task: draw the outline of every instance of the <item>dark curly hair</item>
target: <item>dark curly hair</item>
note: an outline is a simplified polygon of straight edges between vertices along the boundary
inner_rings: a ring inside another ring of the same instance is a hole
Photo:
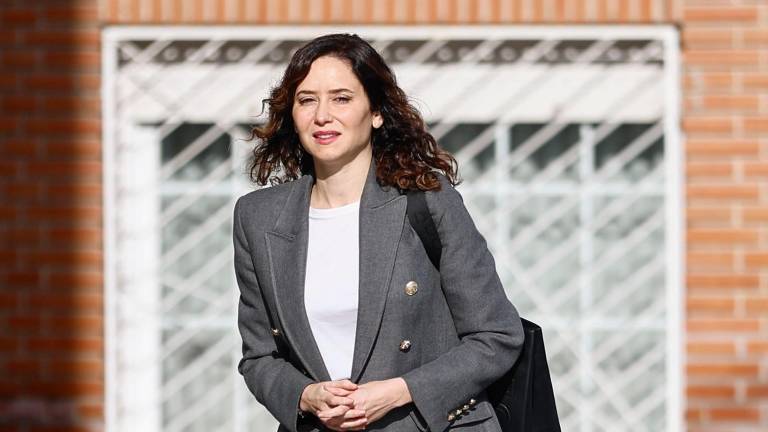
[[[409,101],[404,91],[397,85],[395,76],[378,52],[366,41],[354,34],[329,34],[317,38],[298,49],[292,57],[279,84],[271,90],[270,97],[262,100],[262,109],[268,104],[268,120],[265,125],[252,127],[250,139],[258,138],[257,145],[253,148],[249,168],[251,180],[261,185],[284,183],[314,170],[312,156],[304,150],[294,129],[292,114],[294,94],[298,86],[307,75],[313,62],[321,56],[332,56],[346,61],[362,85],[369,99],[372,112],[379,112],[383,119],[383,126],[371,130],[372,153],[377,165],[376,177],[381,185],[397,187],[401,190],[419,189],[424,190],[439,190],[441,186],[434,170],[440,170],[453,185],[458,185],[456,160],[450,153],[439,147],[433,136],[426,131],[425,124],[419,112]],[[280,177],[273,173],[279,170],[283,171]]]

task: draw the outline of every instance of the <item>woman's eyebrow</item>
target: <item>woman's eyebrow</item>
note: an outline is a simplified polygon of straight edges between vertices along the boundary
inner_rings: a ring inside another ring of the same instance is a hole
[[[329,93],[334,94],[345,92],[351,93],[354,94],[354,91],[346,88],[336,88],[338,89],[333,89],[329,91]],[[301,90],[296,93],[296,97],[302,94],[309,94],[313,95],[318,93],[317,92],[312,90]]]

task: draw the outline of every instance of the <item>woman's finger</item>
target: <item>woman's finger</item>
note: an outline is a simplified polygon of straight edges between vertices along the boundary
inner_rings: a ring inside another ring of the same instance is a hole
[[[362,419],[352,420],[346,421],[340,424],[340,428],[347,430],[360,430],[357,428],[361,428],[361,427],[366,425],[368,421],[367,418],[360,418]]]
[[[355,409],[350,409],[342,416],[346,419],[354,419],[365,415],[366,414],[365,410]]]
[[[348,397],[332,396],[331,398],[327,398],[326,401],[327,404],[332,406],[347,405],[352,405],[354,404],[354,400]]]
[[[342,416],[346,411],[350,409],[350,408],[344,405],[340,405],[329,409],[322,410],[317,413],[317,417],[322,420],[328,420],[338,416]]]
[[[350,390],[356,390],[358,386],[358,385],[352,382],[348,379],[344,379],[342,380],[335,381],[337,382],[339,387],[344,388]]]
[[[347,396],[352,393],[352,392],[353,391],[338,387],[326,387],[326,391],[336,396]]]

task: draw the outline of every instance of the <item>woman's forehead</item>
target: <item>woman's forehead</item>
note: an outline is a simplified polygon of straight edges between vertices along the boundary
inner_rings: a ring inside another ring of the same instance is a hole
[[[297,92],[303,90],[315,92],[320,91],[331,91],[345,88],[352,91],[357,90],[363,87],[348,62],[334,57],[325,56],[317,59],[311,64],[310,69],[307,75],[299,84],[297,88]]]

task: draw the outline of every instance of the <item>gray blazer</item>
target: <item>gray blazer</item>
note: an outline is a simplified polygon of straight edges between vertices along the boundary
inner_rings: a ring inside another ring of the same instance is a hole
[[[393,410],[365,429],[396,432],[439,431],[461,426],[462,431],[500,432],[499,424],[484,389],[510,368],[519,354],[524,338],[518,312],[507,298],[496,271],[493,258],[464,205],[462,197],[443,175],[439,174],[442,190],[426,192],[426,199],[443,244],[440,273],[433,267],[421,242],[406,216],[406,197],[393,188],[380,186],[375,177],[375,159],[371,162],[361,199],[359,215],[359,308],[351,377],[356,384],[402,376],[406,382],[414,402]],[[308,238],[308,213],[313,175],[307,174],[294,181],[254,191],[238,198],[234,211],[234,265],[240,293],[238,319],[243,355],[237,367],[255,398],[281,423],[278,431],[322,430],[317,418],[300,419],[297,410],[301,393],[308,384],[330,379],[315,341],[304,308],[303,297]]]

